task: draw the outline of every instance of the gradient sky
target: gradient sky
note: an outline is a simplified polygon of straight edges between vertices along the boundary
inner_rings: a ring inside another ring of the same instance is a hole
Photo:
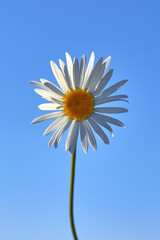
[[[58,63],[59,58],[65,61],[65,51],[69,52],[71,56],[80,59],[85,52],[88,60],[92,51],[95,51],[96,58],[112,56],[110,68],[114,68],[114,73],[110,82],[112,84],[124,79],[129,79],[128,83],[117,93],[129,95],[129,103],[113,103],[114,106],[127,107],[130,112],[115,116],[127,125],[125,129],[113,126],[114,138],[109,135],[110,145],[105,145],[97,136],[98,148],[96,152],[90,147],[87,155],[84,154],[78,140],[76,170],[74,212],[76,228],[80,240],[160,240],[160,234],[160,126],[159,122],[160,114],[160,103],[159,99],[160,81],[159,72],[160,60],[160,17],[159,13],[160,5],[159,1],[146,1],[141,0],[129,1],[101,1],[48,1],[20,1],[2,0],[0,4],[0,13],[1,35],[0,40],[1,112],[0,124],[1,128],[0,169],[0,240],[72,240],[68,212],[69,198],[70,165],[71,161],[69,154],[65,152],[64,147],[67,134],[64,135],[57,149],[47,147],[50,136],[43,137],[43,133],[50,122],[46,122],[31,126],[31,121],[44,113],[36,107],[45,101],[33,91],[34,87],[27,82],[32,80],[39,81],[40,78],[45,78],[57,84],[50,68],[50,59]]]

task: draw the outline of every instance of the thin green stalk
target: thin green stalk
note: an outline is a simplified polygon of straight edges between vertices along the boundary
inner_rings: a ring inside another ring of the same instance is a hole
[[[74,240],[78,240],[75,228],[73,214],[73,203],[74,187],[74,182],[75,170],[75,166],[76,152],[76,148],[75,151],[73,155],[72,156],[71,169],[70,184],[70,193],[69,206],[70,220],[71,228],[74,239]]]

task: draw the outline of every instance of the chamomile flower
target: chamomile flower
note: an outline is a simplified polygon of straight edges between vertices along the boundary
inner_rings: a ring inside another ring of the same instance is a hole
[[[44,79],[40,79],[41,82],[32,81],[30,82],[40,88],[35,88],[35,92],[51,103],[45,103],[38,106],[42,110],[50,110],[52,112],[34,119],[32,123],[36,123],[52,119],[55,119],[44,132],[44,136],[54,132],[49,142],[50,147],[53,143],[56,149],[61,138],[65,131],[69,128],[69,131],[66,142],[65,150],[70,152],[72,156],[76,147],[78,135],[80,133],[82,148],[86,154],[88,150],[88,141],[96,151],[97,147],[97,143],[94,135],[94,131],[105,144],[109,144],[109,140],[102,127],[106,128],[111,134],[113,137],[113,130],[109,124],[113,124],[124,128],[124,124],[120,121],[107,115],[108,114],[114,114],[123,113],[129,111],[125,108],[119,107],[109,107],[106,105],[99,108],[99,105],[107,104],[114,101],[126,101],[127,95],[112,95],[125,84],[128,80],[123,80],[107,88],[106,87],[113,73],[113,69],[106,71],[111,59],[110,55],[105,61],[101,57],[94,67],[95,54],[92,52],[90,59],[86,68],[86,56],[83,54],[80,65],[76,57],[72,62],[70,55],[66,52],[66,64],[61,60],[59,60],[61,71],[53,61],[50,62],[53,73],[60,87],[60,88],[49,81]]]

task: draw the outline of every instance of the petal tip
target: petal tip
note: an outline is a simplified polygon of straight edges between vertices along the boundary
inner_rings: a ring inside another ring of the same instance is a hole
[[[69,53],[66,51],[65,53],[66,57],[71,57]]]
[[[50,64],[51,68],[54,63],[51,59]]]
[[[89,149],[83,149],[84,153],[87,154],[88,150]]]
[[[95,152],[97,150],[97,146],[95,146],[93,148]]]
[[[95,57],[95,55],[94,51],[92,51],[91,56]]]
[[[56,142],[54,142],[54,144],[55,150],[58,146],[58,143]]]
[[[65,145],[65,150],[67,153],[68,149],[68,146]]]
[[[60,58],[59,61],[60,66],[63,62]]]

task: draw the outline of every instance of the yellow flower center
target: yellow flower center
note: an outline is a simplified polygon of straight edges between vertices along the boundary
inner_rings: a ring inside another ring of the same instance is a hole
[[[65,113],[68,117],[78,121],[83,120],[90,116],[93,111],[94,105],[94,100],[91,94],[86,91],[82,89],[76,89],[66,93],[66,95],[64,97],[64,109]]]

